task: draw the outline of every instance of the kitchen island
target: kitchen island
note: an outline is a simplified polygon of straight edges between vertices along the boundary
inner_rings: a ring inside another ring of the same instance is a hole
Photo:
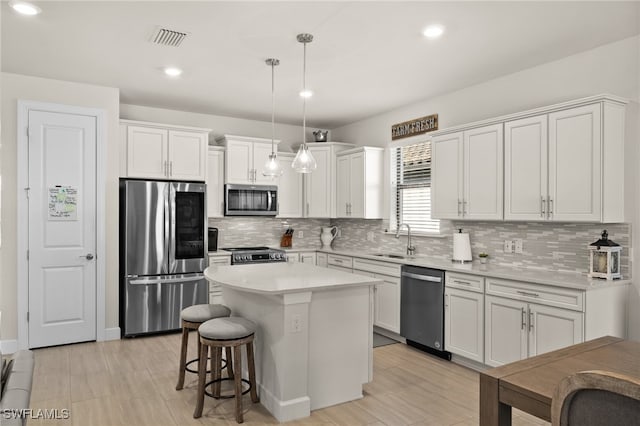
[[[224,303],[232,310],[232,315],[247,318],[259,324],[255,342],[258,389],[261,402],[279,422],[283,422],[309,416],[313,410],[361,398],[363,384],[372,381],[373,286],[382,282],[378,279],[300,263],[269,263],[263,264],[224,266],[211,266],[205,270],[205,276],[210,282],[221,285]]]

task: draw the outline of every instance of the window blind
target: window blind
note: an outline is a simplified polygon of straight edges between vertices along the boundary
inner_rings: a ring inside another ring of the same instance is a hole
[[[409,225],[413,232],[432,233],[440,233],[440,221],[431,219],[431,142],[420,143],[395,148],[395,167],[396,193],[395,202],[396,206],[395,213],[395,229],[401,222]]]

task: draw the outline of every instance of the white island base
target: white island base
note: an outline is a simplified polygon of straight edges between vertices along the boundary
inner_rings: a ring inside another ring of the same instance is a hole
[[[224,303],[232,310],[232,315],[250,319],[259,325],[255,342],[258,389],[261,402],[278,421],[284,422],[309,416],[312,410],[362,398],[362,385],[372,381],[373,285],[381,283],[376,279],[308,265],[283,263],[277,264],[210,267],[204,272],[208,279],[222,286]]]

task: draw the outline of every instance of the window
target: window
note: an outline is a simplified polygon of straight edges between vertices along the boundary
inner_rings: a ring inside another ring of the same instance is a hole
[[[440,234],[440,221],[431,219],[431,141],[415,144],[392,148],[392,168],[395,169],[392,175],[395,181],[392,185],[392,195],[395,191],[395,214],[392,218],[391,228],[396,230],[399,223],[407,223],[411,228],[412,232],[431,234]]]

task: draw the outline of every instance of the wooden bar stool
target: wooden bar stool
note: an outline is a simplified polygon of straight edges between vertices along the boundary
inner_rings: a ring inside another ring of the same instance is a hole
[[[198,370],[191,369],[189,365],[198,361],[201,347],[200,339],[197,340],[198,348],[198,357],[186,362],[188,343],[189,331],[194,330],[197,332],[199,326],[203,323],[214,318],[225,317],[229,317],[231,312],[229,308],[220,304],[201,304],[189,306],[181,311],[182,329],[181,356],[180,354],[179,375],[176,390],[180,390],[184,387],[185,371],[198,374]],[[231,354],[231,349],[229,348],[226,353],[227,362],[226,366],[229,375],[232,376],[233,372]],[[203,364],[206,364],[206,360]]]
[[[211,348],[211,381],[206,384],[206,363],[199,363],[197,403],[193,418],[199,418],[202,414],[205,394],[217,398],[236,398],[235,416],[237,423],[243,423],[242,396],[250,391],[252,402],[257,403],[259,399],[257,394],[253,346],[253,342],[257,325],[251,321],[240,317],[227,317],[214,319],[204,322],[198,329],[201,345],[199,359],[207,359],[209,355],[209,348]],[[233,378],[221,378],[221,364],[222,348],[233,349],[233,357],[235,362]],[[222,380],[234,380],[235,390],[234,395],[220,396],[220,385]],[[242,379],[241,345],[246,345],[249,380]],[[212,393],[206,392],[205,388],[211,384],[213,389]],[[242,392],[242,381],[248,385],[248,389]]]

